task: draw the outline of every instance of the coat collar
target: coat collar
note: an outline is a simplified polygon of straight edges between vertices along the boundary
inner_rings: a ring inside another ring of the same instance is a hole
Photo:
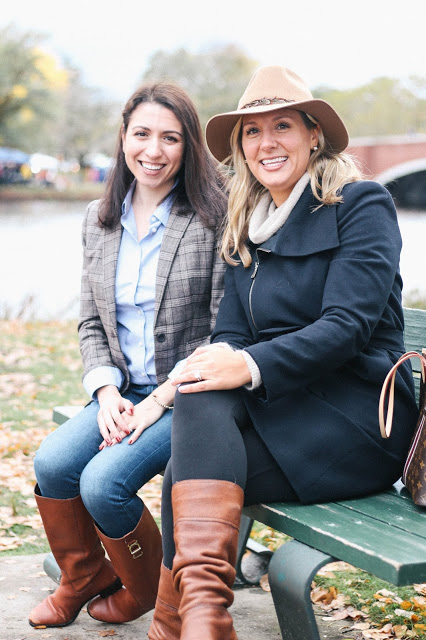
[[[317,209],[319,203],[313,195],[310,185],[308,185],[297,202],[284,225],[272,236],[258,247],[262,249],[283,256],[304,256],[338,247],[340,243],[338,234],[337,221],[337,205],[324,205]]]

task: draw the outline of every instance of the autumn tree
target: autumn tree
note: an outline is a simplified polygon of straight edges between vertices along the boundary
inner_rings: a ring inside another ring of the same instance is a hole
[[[154,53],[150,59],[143,80],[173,81],[185,89],[195,103],[203,127],[211,115],[235,109],[241,96],[245,89],[250,78],[258,64],[255,60],[251,59],[240,49],[234,45],[228,45],[222,48],[213,49],[203,53],[191,53],[185,49],[181,48],[171,53],[160,50]]]
[[[20,33],[11,25],[0,30],[0,146],[16,146],[28,152],[33,151],[35,142],[44,122],[55,115],[58,93],[66,84],[66,75],[53,57],[43,52],[40,47],[43,37],[39,34],[30,32]]]
[[[366,84],[349,90],[339,90],[326,87],[319,87],[313,92],[316,97],[327,100],[334,106],[345,122],[351,137],[368,136],[399,135],[403,134],[426,133],[426,78],[412,77],[405,80],[386,77],[378,77]]]
[[[106,100],[100,90],[88,86],[83,82],[81,70],[65,62],[68,79],[67,85],[61,93],[56,121],[52,125],[52,129],[55,133],[56,152],[66,159],[75,158],[83,165],[85,154],[92,152],[99,152],[110,156],[113,155],[121,113],[121,105],[112,101]]]
[[[183,48],[170,53],[160,50],[151,55],[143,80],[167,80],[174,81],[187,91],[197,107],[203,126],[212,115],[234,109],[258,63],[233,44],[201,53],[192,53]],[[374,136],[426,132],[426,78],[414,77],[399,79],[379,77],[366,84],[350,89],[343,90],[322,86],[313,89],[314,96],[329,101],[338,111],[347,125],[351,137],[360,136]]]
[[[19,33],[12,25],[0,30],[0,146],[16,147],[29,153],[40,152],[69,159],[82,159],[87,152],[103,152],[109,155],[113,153],[121,106],[105,99],[100,91],[84,84],[81,71],[66,61],[60,61],[43,51],[44,36],[31,32]]]

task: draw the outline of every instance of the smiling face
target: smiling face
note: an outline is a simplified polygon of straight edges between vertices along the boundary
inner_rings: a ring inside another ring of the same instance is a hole
[[[289,196],[294,186],[306,171],[312,149],[318,142],[318,128],[308,129],[299,111],[292,109],[287,108],[268,112],[243,116],[242,129],[242,148],[248,167],[254,176],[263,186],[269,190],[276,206],[280,206]]]
[[[158,193],[159,199],[165,196],[172,188],[177,174],[182,164],[184,148],[184,137],[182,125],[171,110],[155,102],[144,102],[137,106],[130,117],[127,130],[122,132],[122,144],[127,166],[137,180],[137,189],[142,190],[152,190]]]

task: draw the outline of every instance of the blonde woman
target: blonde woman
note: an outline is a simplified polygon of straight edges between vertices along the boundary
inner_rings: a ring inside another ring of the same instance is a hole
[[[164,556],[158,596],[149,638],[235,640],[236,634],[228,609],[233,599],[232,590],[240,515],[243,504],[276,501],[316,502],[347,498],[386,489],[399,478],[416,419],[416,407],[409,365],[402,371],[397,383],[397,428],[390,441],[381,439],[378,422],[378,400],[385,375],[404,350],[399,263],[401,241],[395,208],[389,193],[375,182],[364,181],[350,158],[344,154],[349,134],[338,114],[327,102],[314,99],[302,80],[288,68],[263,66],[253,77],[235,111],[214,116],[207,125],[207,144],[215,157],[232,165],[227,229],[224,235],[223,254],[229,265],[225,278],[225,288],[210,346],[197,348],[173,383],[180,389],[176,395],[172,431],[172,455],[164,478],[162,518]]]

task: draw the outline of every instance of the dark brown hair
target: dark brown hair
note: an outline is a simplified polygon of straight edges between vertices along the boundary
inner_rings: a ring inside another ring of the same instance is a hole
[[[114,165],[107,180],[106,191],[99,208],[99,226],[112,227],[117,224],[122,214],[122,204],[134,178],[125,161],[122,144],[122,132],[126,133],[132,112],[142,103],[156,103],[172,111],[183,127],[184,149],[182,164],[177,175],[179,179],[173,191],[175,196],[174,202],[179,214],[186,214],[189,208],[196,212],[206,227],[215,228],[226,211],[226,200],[216,162],[205,146],[197,113],[191,99],[179,86],[168,83],[155,83],[141,86],[130,98],[124,108],[122,115],[123,122],[117,140]]]

